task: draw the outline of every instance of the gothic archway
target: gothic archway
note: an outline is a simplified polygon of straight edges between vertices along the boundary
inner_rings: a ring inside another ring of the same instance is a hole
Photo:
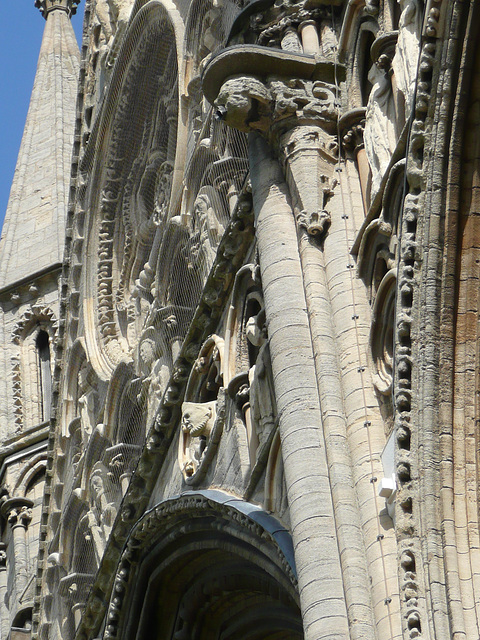
[[[279,522],[258,507],[218,491],[199,491],[163,501],[141,519],[129,538],[117,571],[113,595],[110,605],[105,640],[143,637],[206,640],[302,640],[303,631],[296,587],[296,580],[290,534]]]

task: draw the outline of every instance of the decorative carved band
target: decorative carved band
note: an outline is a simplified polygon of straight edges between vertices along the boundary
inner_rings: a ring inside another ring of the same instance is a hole
[[[49,13],[55,10],[61,10],[67,12],[69,16],[75,15],[80,0],[35,0],[35,6],[39,9],[43,16],[46,20]]]

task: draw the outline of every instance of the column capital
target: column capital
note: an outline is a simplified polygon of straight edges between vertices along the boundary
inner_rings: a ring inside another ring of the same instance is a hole
[[[56,10],[61,10],[67,13],[70,17],[76,13],[77,7],[81,0],[35,0],[35,5],[40,11],[45,19],[47,19],[49,13]]]
[[[27,529],[32,517],[32,513],[33,501],[27,498],[21,497],[14,497],[8,499],[2,504],[1,513],[8,521],[12,527],[20,525]]]

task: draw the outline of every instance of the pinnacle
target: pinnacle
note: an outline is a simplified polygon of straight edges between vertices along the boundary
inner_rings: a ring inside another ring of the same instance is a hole
[[[41,12],[44,18],[46,19],[49,13],[55,10],[62,10],[68,13],[69,16],[75,15],[77,7],[81,0],[35,0],[35,5]]]

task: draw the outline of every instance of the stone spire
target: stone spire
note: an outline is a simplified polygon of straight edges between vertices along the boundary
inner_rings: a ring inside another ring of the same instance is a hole
[[[44,17],[47,18],[48,13],[57,9],[67,12],[70,16],[75,14],[78,5],[81,0],[35,0],[35,5],[41,12]]]
[[[68,198],[79,64],[79,50],[69,16],[74,14],[78,3],[74,0],[36,0],[35,4],[46,18],[46,22],[30,104],[6,213],[0,247],[0,291],[38,273],[47,271],[60,263],[63,257],[64,233]]]

